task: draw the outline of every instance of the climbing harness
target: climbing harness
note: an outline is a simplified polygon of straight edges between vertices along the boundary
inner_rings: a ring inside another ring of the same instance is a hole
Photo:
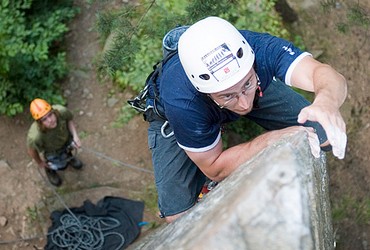
[[[150,122],[154,120],[163,120],[163,121],[167,120],[165,116],[158,110],[159,95],[156,83],[157,79],[160,75],[162,71],[162,66],[177,53],[177,51],[173,51],[168,54],[163,60],[157,63],[153,67],[153,71],[149,75],[146,80],[144,87],[135,98],[127,101],[129,105],[139,112],[143,114],[146,121]]]
[[[48,155],[45,157],[48,165],[50,169],[55,170],[62,170],[66,168],[68,164],[68,162],[72,160],[77,154],[77,148],[74,142],[73,141],[70,143],[61,150],[52,154]]]
[[[167,138],[173,136],[174,132],[166,133],[165,131],[169,124],[166,117],[159,109],[158,104],[160,99],[156,82],[158,78],[161,74],[163,65],[168,61],[175,55],[177,54],[177,49],[178,41],[181,35],[186,31],[189,26],[179,26],[169,31],[164,37],[162,42],[163,52],[163,59],[155,64],[153,66],[153,70],[146,79],[144,87],[135,98],[127,101],[129,105],[139,112],[143,114],[145,121],[151,122],[156,120],[164,122],[161,128],[162,137]]]

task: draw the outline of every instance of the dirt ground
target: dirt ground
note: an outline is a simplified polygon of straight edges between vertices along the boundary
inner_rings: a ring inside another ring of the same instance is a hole
[[[80,171],[68,169],[61,174],[64,182],[58,192],[69,207],[81,206],[84,200],[89,199],[94,202],[106,196],[111,195],[134,199],[145,199],[153,193],[154,181],[151,165],[150,153],[147,147],[146,131],[147,125],[140,117],[136,117],[123,127],[118,128],[113,125],[121,108],[127,99],[132,96],[128,93],[122,93],[109,83],[98,83],[92,62],[101,49],[97,35],[92,28],[99,3],[88,4],[82,0],[76,2],[81,8],[81,12],[70,25],[70,31],[67,35],[68,59],[72,66],[64,87],[64,93],[68,101],[68,107],[74,112],[78,130],[82,140],[83,146],[78,155],[85,164],[84,169]],[[348,98],[343,107],[343,114],[347,122],[348,142],[346,157],[343,161],[335,159],[328,153],[328,165],[330,177],[332,203],[334,208],[339,208],[351,199],[358,202],[369,201],[370,181],[369,159],[370,155],[369,139],[370,115],[369,72],[370,46],[368,29],[351,27],[344,35],[336,31],[336,24],[341,20],[345,20],[349,7],[359,1],[338,1],[337,8],[327,13],[322,12],[319,1],[302,1],[291,1],[293,8],[298,11],[301,20],[293,27],[301,32],[309,51],[322,53],[320,59],[330,64],[347,78],[349,90]],[[46,184],[36,166],[27,155],[25,144],[26,133],[32,121],[28,111],[13,118],[0,117],[0,204],[0,249],[42,249],[45,244],[44,236],[50,223],[48,216],[54,209],[63,209],[63,204],[57,197],[51,187]],[[365,217],[358,214],[358,206],[351,207],[350,203],[341,221],[334,221],[338,249],[354,250],[361,249],[365,250],[370,249],[370,210]],[[146,205],[143,219],[153,226],[163,223],[157,218],[155,209]],[[361,1],[362,7],[370,13],[370,1]],[[143,228],[144,234],[151,231],[151,226]],[[23,238],[31,238],[33,240],[19,241]]]

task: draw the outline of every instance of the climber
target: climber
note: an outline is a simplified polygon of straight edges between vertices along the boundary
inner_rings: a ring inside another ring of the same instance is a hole
[[[330,151],[340,159],[344,158],[347,140],[345,123],[339,110],[347,95],[347,86],[345,78],[330,66],[314,59],[310,53],[302,51],[286,40],[264,33],[259,33],[246,30],[238,30],[226,20],[216,17],[208,17],[197,22],[186,29],[180,36],[176,53],[162,65],[160,74],[149,85],[149,95],[144,116],[150,124],[148,131],[148,145],[151,150],[158,196],[158,203],[161,216],[171,223],[196,204],[197,198],[207,178],[217,182],[221,181],[241,165],[270,145],[285,137],[301,131],[306,132],[312,154],[319,158],[321,150]],[[246,118],[254,121],[268,131],[252,140],[224,150],[221,138],[222,125],[241,118]],[[312,104],[293,90],[291,86],[316,93]]]
[[[38,165],[39,167],[44,169],[50,183],[55,186],[59,186],[62,184],[62,180],[56,171],[67,169],[68,164],[77,169],[82,169],[83,163],[73,155],[73,150],[81,147],[81,142],[76,130],[72,113],[65,107],[61,105],[51,105],[43,99],[35,98],[30,105],[30,111],[34,120],[28,132],[27,141],[28,153]]]

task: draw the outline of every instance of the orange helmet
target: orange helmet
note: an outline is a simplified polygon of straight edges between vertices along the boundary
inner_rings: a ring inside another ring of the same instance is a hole
[[[32,117],[36,120],[38,120],[44,116],[52,110],[51,106],[49,103],[42,99],[37,98],[33,100],[30,105],[30,110]]]

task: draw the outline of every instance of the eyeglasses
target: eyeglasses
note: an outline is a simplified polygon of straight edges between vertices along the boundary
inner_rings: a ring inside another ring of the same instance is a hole
[[[256,82],[254,83],[250,80],[245,83],[240,93],[226,95],[219,99],[223,99],[223,102],[217,101],[211,97],[211,98],[221,109],[234,106],[238,101],[241,95],[245,95],[245,96],[257,89],[257,88],[260,84],[260,80],[257,74],[255,74],[256,80]]]
[[[46,121],[50,116],[51,118],[51,115],[55,112],[51,111],[50,112],[46,114],[46,115],[41,118],[40,119],[41,123],[42,122]]]

